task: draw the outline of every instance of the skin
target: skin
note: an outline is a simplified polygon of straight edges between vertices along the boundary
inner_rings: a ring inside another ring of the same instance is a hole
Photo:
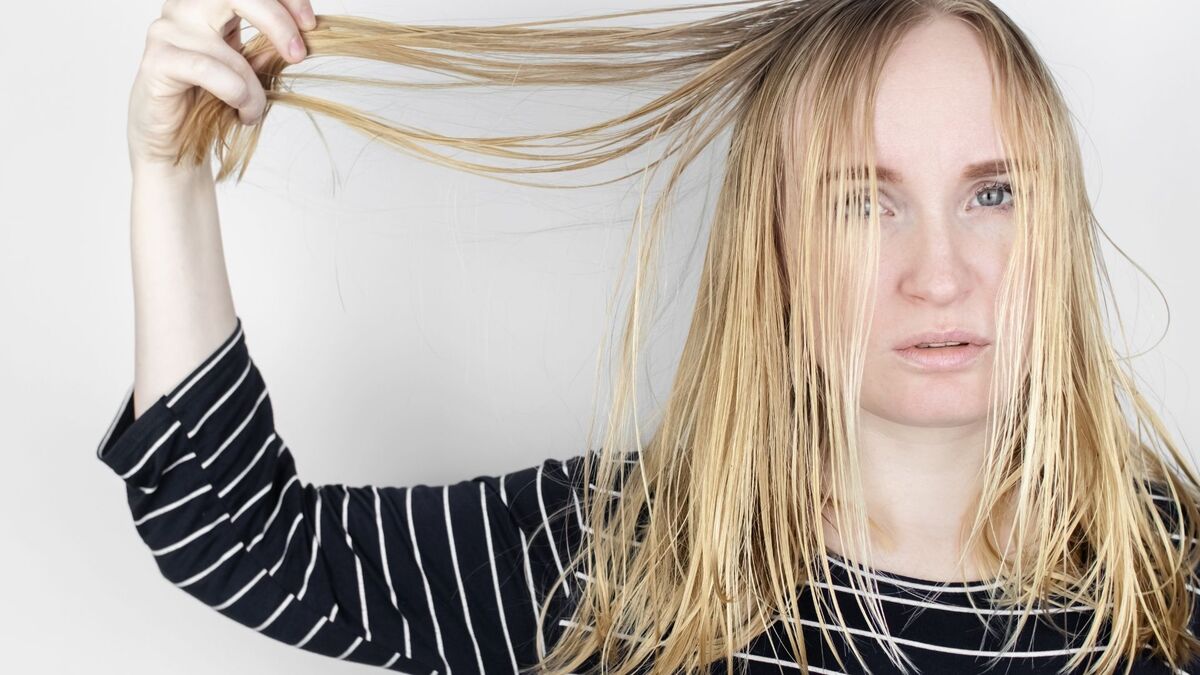
[[[240,54],[242,20],[267,37],[287,62],[298,63],[305,57],[301,32],[316,26],[309,0],[167,0],[146,33],[145,50],[129,94],[127,137],[132,184],[130,241],[134,297],[135,343],[133,413],[136,418],[174,388],[234,331],[236,314],[224,258],[213,175],[209,159],[199,166],[186,161],[176,166],[173,161],[179,149],[177,133],[196,101],[196,88],[204,89],[235,108],[242,124],[260,122],[267,101],[253,64]],[[288,51],[294,40],[301,50]]]
[[[861,404],[861,432],[869,516],[886,536],[874,537],[874,568],[930,579],[954,578],[958,528],[971,503],[983,450],[985,410],[991,359],[990,349],[969,371],[946,374],[924,374],[899,361],[891,346],[902,337],[920,330],[963,327],[992,338],[991,310],[1013,232],[1009,215],[980,205],[975,193],[985,182],[960,180],[963,165],[1000,156],[983,53],[968,27],[942,19],[912,30],[885,66],[876,113],[877,163],[901,171],[903,185],[882,185],[882,260]],[[134,413],[136,417],[189,373],[233,331],[235,313],[224,263],[211,167],[174,166],[175,133],[194,101],[192,87],[204,88],[237,109],[241,122],[254,125],[261,117],[266,98],[250,64],[238,52],[242,19],[264,33],[290,63],[303,60],[303,50],[292,56],[287,46],[313,23],[308,0],[167,0],[147,32],[146,49],[130,94],[128,136],[133,188],[131,227],[136,332]],[[841,552],[836,533],[826,532],[831,549]]]
[[[868,516],[878,528],[870,533],[873,555],[866,563],[878,569],[931,580],[972,580],[988,576],[971,563],[960,573],[954,565],[960,553],[959,529],[973,510],[985,448],[989,382],[994,358],[994,345],[988,345],[978,359],[964,370],[927,372],[901,359],[893,347],[907,336],[927,330],[968,329],[994,342],[995,327],[992,314],[1015,233],[1011,191],[985,188],[989,183],[1007,181],[1006,174],[964,180],[964,167],[975,162],[1003,158],[993,115],[989,73],[983,48],[968,25],[943,17],[912,29],[884,66],[875,112],[876,162],[901,174],[902,184],[880,182],[879,203],[869,205],[880,213],[880,265],[860,403],[860,443]],[[830,549],[843,552],[835,530],[825,525]]]

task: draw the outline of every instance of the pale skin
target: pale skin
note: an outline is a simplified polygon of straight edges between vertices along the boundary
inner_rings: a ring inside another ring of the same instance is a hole
[[[963,572],[954,566],[961,550],[958,529],[972,514],[985,447],[989,381],[995,348],[990,344],[969,368],[948,372],[924,372],[898,357],[893,347],[905,337],[922,331],[963,328],[993,341],[996,332],[992,313],[1015,233],[1011,191],[985,187],[991,183],[1008,183],[1007,174],[964,179],[965,166],[1003,157],[993,116],[990,77],[983,49],[969,27],[954,19],[938,19],[913,29],[891,55],[882,72],[875,114],[876,164],[899,173],[901,183],[880,182],[879,203],[869,205],[880,214],[880,263],[871,331],[868,339],[860,405],[860,443],[868,517],[881,529],[870,534],[874,556],[864,562],[877,569],[930,580],[988,579],[989,571],[976,569],[970,561]],[[836,532],[827,526],[831,549],[842,552]]]
[[[266,36],[289,63],[297,63],[305,57],[300,30],[316,27],[309,0],[168,0],[148,29],[144,52],[129,98],[127,133],[132,180],[131,211],[131,249],[135,323],[134,417],[139,416],[191,372],[231,334],[237,322],[224,259],[211,163],[171,165],[179,147],[175,135],[195,100],[197,88],[207,90],[237,110],[240,122],[251,125],[260,121],[267,99],[251,64],[240,53],[242,19]],[[299,41],[300,52],[291,52],[292,41]]]
[[[983,51],[967,27],[955,21],[941,20],[913,29],[889,60],[881,80],[875,122],[877,164],[900,172],[902,184],[880,184],[881,253],[879,282],[863,382],[860,428],[868,514],[890,537],[873,537],[874,557],[867,562],[876,568],[928,579],[956,579],[957,532],[972,503],[984,447],[984,422],[992,355],[989,349],[968,371],[934,374],[918,372],[891,353],[895,341],[916,331],[963,327],[992,338],[992,308],[1013,235],[1010,213],[993,205],[1011,202],[1011,193],[977,193],[986,180],[960,178],[966,164],[1001,157]],[[292,54],[289,44],[314,25],[309,0],[168,0],[148,31],[145,52],[130,94],[127,134],[132,177],[131,238],[135,308],[135,417],[172,389],[233,331],[236,317],[223,254],[211,166],[170,165],[177,149],[174,136],[194,100],[194,87],[204,88],[236,109],[243,124],[259,122],[266,100],[252,67],[238,52],[242,19],[267,36],[285,60],[297,64],[305,54]],[[834,532],[827,532],[832,550],[841,551]],[[967,578],[986,576],[968,567]]]

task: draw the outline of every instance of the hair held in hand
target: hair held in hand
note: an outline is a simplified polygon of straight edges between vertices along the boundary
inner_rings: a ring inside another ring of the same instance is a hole
[[[1200,554],[1200,481],[1109,338],[1103,302],[1108,278],[1069,111],[1046,65],[1018,26],[988,0],[796,0],[710,4],[491,26],[411,26],[347,16],[319,16],[316,28],[303,34],[310,58],[353,57],[439,73],[449,81],[422,83],[291,72],[278,54],[259,67],[270,110],[277,103],[331,118],[422,159],[524,185],[510,174],[557,173],[600,165],[662,140],[666,150],[627,177],[658,170],[676,158],[648,226],[637,209],[637,273],[602,439],[583,467],[597,487],[582,506],[592,533],[557,582],[570,585],[574,611],[559,640],[547,648],[536,672],[569,673],[595,653],[607,672],[699,673],[718,660],[735,670],[734,653],[781,617],[797,617],[798,589],[830,583],[821,521],[836,504],[840,532],[866,532],[855,436],[860,366],[879,240],[877,215],[846,207],[855,167],[869,167],[870,203],[876,203],[871,114],[882,63],[908,29],[933,17],[954,16],[975,30],[989,60],[997,119],[1016,195],[1016,239],[996,312],[995,363],[984,486],[967,544],[1005,582],[994,589],[997,607],[1012,607],[1015,636],[1039,607],[1068,599],[1094,608],[1095,618],[1067,667],[1075,668],[1107,643],[1088,673],[1107,673],[1149,649],[1178,668],[1200,649],[1187,629]],[[444,87],[642,86],[666,93],[602,123],[532,135],[461,137],[410,127],[293,90],[292,83],[328,79],[405,93]],[[692,319],[674,380],[652,433],[643,437],[636,410],[639,360],[655,298],[652,289],[670,192],[699,153],[726,130],[730,138]],[[220,160],[218,179],[244,174],[262,127],[240,125],[235,110],[205,91],[184,124],[179,161],[201,161],[212,151]],[[898,669],[909,670],[903,650],[889,638],[873,577],[854,571],[870,627]],[[658,26],[614,27],[591,21],[726,6],[727,13]],[[827,641],[843,615],[819,593],[817,629]],[[1016,508],[1012,541],[996,541],[994,524],[1001,507]],[[782,622],[795,659],[806,663],[799,621]],[[242,49],[250,60],[274,47],[260,35]],[[1029,353],[1019,353],[1026,326],[1033,328]],[[784,231],[799,233],[784,251]]]

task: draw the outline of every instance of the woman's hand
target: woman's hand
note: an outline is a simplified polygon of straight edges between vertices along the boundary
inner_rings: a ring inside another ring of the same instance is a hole
[[[305,57],[305,50],[300,31],[316,27],[310,0],[166,0],[161,16],[150,24],[143,56],[130,94],[127,133],[131,164],[140,167],[151,166],[172,167],[179,150],[176,136],[202,87],[237,110],[242,124],[257,124],[265,108],[266,97],[255,70],[259,63],[250,63],[241,53],[241,23],[243,18],[268,38],[282,57],[290,63],[298,63]]]

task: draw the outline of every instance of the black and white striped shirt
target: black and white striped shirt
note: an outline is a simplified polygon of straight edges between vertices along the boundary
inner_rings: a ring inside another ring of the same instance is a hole
[[[544,594],[588,533],[581,516],[583,456],[550,460],[500,476],[481,476],[449,485],[396,487],[316,485],[300,482],[291,452],[275,428],[267,387],[250,357],[240,316],[232,334],[173,390],[133,420],[132,385],[98,447],[96,456],[123,478],[134,525],[167,580],[229,618],[272,638],[311,652],[399,672],[448,675],[513,672],[536,661],[571,619],[567,608],[587,576],[578,571],[557,594],[543,635],[536,630],[536,613]],[[987,609],[986,584],[936,582],[875,570],[889,626],[904,651],[924,673],[982,673],[989,657],[999,654],[998,673],[1052,673],[1077,651],[1050,623],[1082,636],[1088,609],[1048,610],[1027,624],[1014,651],[998,654],[1005,612]],[[849,623],[849,633],[875,673],[897,671],[870,635],[854,601],[843,558],[829,552],[835,582],[821,592],[835,594]],[[778,623],[737,653],[739,664],[750,674],[798,672],[782,624]],[[844,673],[820,635],[809,590],[800,618],[812,674]],[[854,673],[862,671],[845,644],[846,635],[833,624],[845,665]],[[1142,659],[1132,672],[1142,675],[1172,672],[1163,664]],[[994,619],[991,635],[981,619]]]

